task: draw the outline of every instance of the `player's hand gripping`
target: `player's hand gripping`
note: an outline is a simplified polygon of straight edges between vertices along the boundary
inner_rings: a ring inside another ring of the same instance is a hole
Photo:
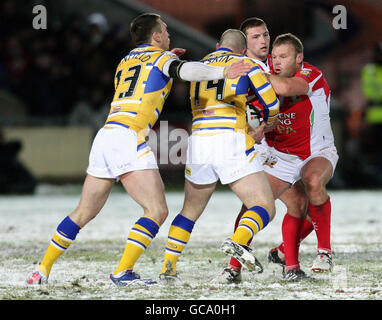
[[[265,122],[262,122],[258,127],[254,129],[250,128],[248,129],[248,133],[255,141],[255,143],[260,144],[262,139],[264,138],[265,128],[266,125]]]
[[[186,49],[180,48],[174,48],[170,51],[175,54],[179,57],[183,55],[184,53],[185,55]]]
[[[248,72],[252,69],[253,65],[246,63],[242,60],[241,61],[233,63],[225,68],[223,74],[225,78],[233,79],[238,77],[247,75]]]

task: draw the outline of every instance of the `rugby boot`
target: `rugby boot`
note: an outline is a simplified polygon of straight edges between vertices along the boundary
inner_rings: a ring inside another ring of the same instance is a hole
[[[47,284],[48,282],[48,277],[44,276],[41,272],[37,270],[38,271],[33,272],[33,273],[30,278],[27,279],[27,284],[32,285],[38,285]]]
[[[150,279],[141,279],[140,275],[130,270],[127,270],[122,272],[117,275],[110,274],[110,280],[115,284],[119,286],[126,286],[135,285],[148,286],[157,284],[157,282]]]
[[[251,253],[252,249],[247,246],[241,245],[235,242],[230,239],[226,239],[221,246],[221,250],[227,255],[231,256],[238,260],[242,265],[249,269],[249,271],[253,271],[257,273],[263,272],[263,268],[261,264],[255,256]]]
[[[313,263],[311,270],[316,273],[331,272],[333,269],[333,263],[331,254],[324,250],[318,250],[317,256]]]

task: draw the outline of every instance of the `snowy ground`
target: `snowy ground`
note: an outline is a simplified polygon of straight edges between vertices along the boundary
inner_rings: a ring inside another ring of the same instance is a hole
[[[382,191],[330,191],[332,202],[332,247],[334,251],[335,268],[331,274],[312,275],[317,281],[305,281],[297,283],[286,283],[282,280],[280,267],[267,264],[266,256],[269,249],[279,244],[281,240],[281,223],[285,210],[282,202],[277,202],[277,216],[269,226],[255,237],[253,247],[256,255],[264,265],[265,271],[257,276],[247,272],[243,274],[243,283],[239,285],[229,285],[218,283],[216,278],[229,260],[219,250],[221,242],[232,234],[234,220],[241,205],[234,193],[223,191],[214,194],[204,214],[196,224],[190,241],[179,261],[178,270],[184,284],[177,286],[156,286],[148,288],[120,288],[113,285],[108,279],[109,274],[114,271],[122,254],[129,229],[141,214],[141,209],[125,194],[117,188],[113,191],[105,207],[98,217],[86,226],[69,249],[53,266],[48,285],[39,287],[28,287],[24,281],[41,259],[58,224],[77,204],[80,190],[78,186],[61,187],[41,186],[35,196],[22,196],[0,197],[0,271],[3,277],[0,286],[0,300],[92,299],[113,300],[149,299],[184,300],[212,299],[227,300],[267,300],[271,299],[292,300],[321,300],[326,299],[382,300]],[[143,277],[157,278],[160,271],[169,224],[182,207],[183,192],[168,192],[167,197],[170,215],[155,239],[136,265],[136,270]],[[303,269],[310,274],[310,266],[315,256],[316,238],[313,232],[302,244],[300,258]]]

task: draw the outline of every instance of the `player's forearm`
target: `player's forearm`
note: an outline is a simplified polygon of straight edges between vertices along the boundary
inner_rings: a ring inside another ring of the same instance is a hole
[[[266,74],[268,80],[271,84],[277,94],[283,96],[294,96],[306,94],[309,90],[309,86],[307,82],[303,79],[298,77],[284,77],[271,74]]]
[[[216,80],[224,78],[224,67],[214,67],[198,62],[187,62],[182,65],[179,74],[181,79],[188,81],[197,81],[212,80]]]
[[[213,67],[200,62],[187,62],[183,64],[179,74],[183,80],[192,81],[217,80],[225,77],[224,72],[225,67]]]
[[[224,72],[225,68],[223,67],[215,67],[209,66],[200,62],[188,62],[176,60],[165,64],[163,68],[163,73],[167,76],[174,78],[178,78],[187,81],[195,81],[216,80],[224,78],[225,76]]]

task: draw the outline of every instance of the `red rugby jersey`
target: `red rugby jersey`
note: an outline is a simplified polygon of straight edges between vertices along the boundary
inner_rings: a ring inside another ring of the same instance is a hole
[[[309,90],[307,94],[293,97],[280,97],[280,104],[279,123],[275,130],[275,137],[273,145],[275,149],[282,152],[299,156],[301,159],[305,159],[315,152],[335,144],[330,122],[330,89],[326,80],[322,72],[317,68],[304,61],[302,67],[293,77],[300,77],[306,80],[309,85]]]

